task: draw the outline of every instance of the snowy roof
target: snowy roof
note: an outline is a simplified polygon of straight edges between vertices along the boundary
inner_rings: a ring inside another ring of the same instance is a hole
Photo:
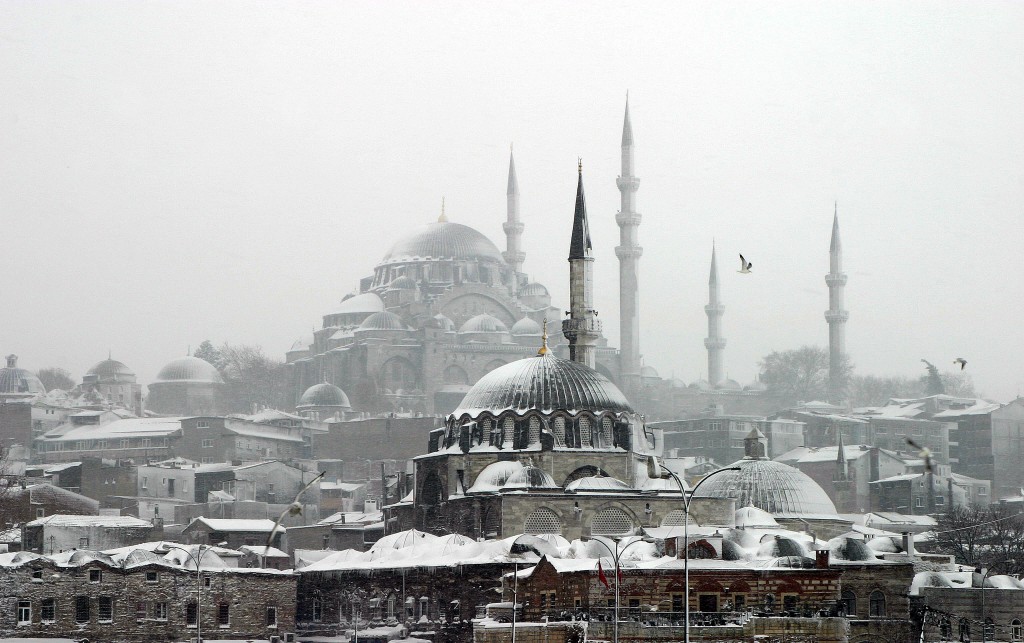
[[[242,545],[239,549],[259,556],[268,557],[288,557],[287,553],[279,549],[273,547],[261,546]]]
[[[194,524],[199,523],[204,524],[212,530],[219,531],[257,532],[268,533],[274,528],[275,521],[267,519],[223,519],[207,518],[202,516],[193,520],[189,527]],[[278,526],[277,531],[286,531],[286,527]]]
[[[633,491],[625,482],[616,478],[598,475],[596,476],[588,476],[580,478],[568,484],[564,489],[568,492],[582,493],[593,492],[610,492]],[[676,492],[679,490],[672,482]]]
[[[152,523],[130,516],[98,516],[56,514],[34,520],[25,525],[30,527],[46,525],[52,527],[152,527]]]
[[[816,447],[798,447],[773,459],[787,464],[798,463],[835,462],[838,457],[838,446]],[[870,447],[866,445],[850,444],[852,445],[844,445],[845,460],[856,460],[870,453]]]
[[[60,441],[115,439],[137,437],[163,437],[168,436],[181,429],[181,417],[155,417],[153,418],[131,418],[118,420],[102,425],[89,425],[77,426],[60,435],[55,435],[56,431],[52,431],[45,434],[39,439],[49,442]]]
[[[869,484],[874,484],[886,482],[897,482],[917,479],[923,476],[923,473],[910,473],[906,474],[901,474],[869,482]]]
[[[948,418],[957,417],[965,415],[981,415],[988,414],[1000,408],[1000,404],[979,399],[974,401],[974,404],[968,408],[960,409],[950,409],[934,414],[933,418]]]
[[[285,428],[267,424],[258,424],[246,421],[232,420],[225,420],[225,428],[238,435],[250,436],[290,442],[302,443],[303,441],[301,437],[290,435]]]
[[[331,490],[337,490],[347,492],[351,492],[365,486],[367,483],[356,483],[334,482],[321,482],[320,487],[322,491]]]

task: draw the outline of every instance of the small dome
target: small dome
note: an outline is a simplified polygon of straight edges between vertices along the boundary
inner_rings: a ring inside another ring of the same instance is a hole
[[[432,319],[431,323],[433,327],[442,329],[447,332],[455,330],[455,324],[450,318],[442,314],[436,314]]]
[[[221,375],[215,367],[204,360],[193,356],[187,356],[171,361],[160,370],[156,378],[156,382],[190,381],[222,384],[224,381]]]
[[[650,366],[644,365],[641,369],[641,377],[656,378],[660,377],[658,373],[654,368]]]
[[[598,476],[589,476],[580,478],[570,483],[565,487],[565,491],[575,493],[598,492],[612,492],[631,491],[632,489],[624,482],[618,479],[612,477],[596,475]]]
[[[772,515],[767,512],[751,505],[738,509],[735,513],[735,526],[747,528],[778,528],[779,524]]]
[[[509,331],[505,324],[495,317],[486,313],[482,313],[471,318],[465,322],[459,330],[459,334],[478,333],[508,333]]]
[[[467,490],[467,494],[495,492],[499,491],[506,483],[511,476],[523,468],[523,465],[517,461],[499,461],[486,466],[478,475],[472,486]]]
[[[397,314],[387,311],[381,311],[373,314],[366,318],[360,325],[360,330],[379,331],[404,331],[408,329]]]
[[[327,382],[322,382],[307,389],[302,396],[296,408],[311,407],[340,407],[341,409],[350,410],[351,408],[349,400],[343,390],[336,386]]]
[[[385,310],[384,302],[376,293],[370,292],[353,296],[343,299],[340,306],[331,313],[331,315],[348,314],[368,314]]]
[[[480,260],[504,264],[503,259],[499,250],[487,237],[472,228],[461,224],[445,221],[439,221],[420,227],[396,242],[383,258],[380,264],[430,260]]]
[[[530,489],[560,489],[553,479],[548,473],[536,466],[529,465],[523,467],[508,478],[501,490]]]
[[[518,321],[512,326],[511,331],[512,335],[517,336],[540,336],[542,333],[541,325],[529,317],[524,317]]]
[[[496,415],[509,410],[521,413],[531,410],[551,411],[562,410],[577,413],[581,411],[634,413],[633,408],[619,389],[610,381],[595,370],[576,362],[549,355],[526,358],[498,367],[478,380],[466,395],[453,414],[456,418],[468,413],[472,418],[484,411]]]
[[[46,390],[37,376],[26,369],[17,368],[17,355],[10,355],[6,358],[7,366],[0,369],[0,394],[45,394]]]
[[[728,378],[718,382],[715,386],[715,388],[723,390],[734,390],[738,391],[742,389],[741,385],[735,380]]]
[[[673,377],[670,381],[672,388],[682,389],[687,387],[684,381],[677,377]]]
[[[700,486],[696,495],[705,498],[725,497],[734,498],[738,505],[745,507],[751,505],[774,515],[827,515],[836,516],[836,508],[826,492],[811,478],[800,470],[785,464],[761,458],[748,457],[733,463],[729,467],[738,467],[740,471],[729,471],[716,475]]]
[[[642,484],[642,491],[656,493],[659,495],[672,495],[679,496],[680,492],[678,484],[671,478],[649,478]],[[689,490],[689,485],[687,485],[685,480],[679,479],[683,484],[685,489]]]
[[[546,287],[539,283],[535,282],[532,282],[527,284],[519,290],[519,296],[528,297],[549,296],[549,292]]]
[[[104,380],[116,378],[135,378],[135,373],[124,364],[116,360],[111,359],[107,359],[96,364],[86,372],[86,376],[94,376],[99,380]]]
[[[404,275],[395,279],[388,284],[387,288],[392,290],[411,289],[413,290],[417,288],[416,282],[410,277]]]

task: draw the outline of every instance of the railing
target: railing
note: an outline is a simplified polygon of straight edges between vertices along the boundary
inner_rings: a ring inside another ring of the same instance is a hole
[[[619,607],[619,623],[630,622],[640,623],[650,627],[675,627],[684,625],[685,611],[652,611],[647,607]],[[690,616],[691,627],[740,626],[746,623],[752,616],[750,612],[699,612],[691,611]],[[549,621],[585,620],[610,623],[614,621],[615,610],[611,607],[593,607],[587,610],[548,610],[542,615]]]

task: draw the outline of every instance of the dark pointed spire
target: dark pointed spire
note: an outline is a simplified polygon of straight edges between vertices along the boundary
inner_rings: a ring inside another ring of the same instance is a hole
[[[834,217],[830,247],[830,252],[834,253],[841,250],[841,246],[837,210],[837,201],[835,204]]]
[[[507,195],[518,195],[519,191],[515,167],[514,160],[514,156],[510,145],[510,156],[508,178]]]
[[[628,91],[627,93],[622,138],[621,145],[624,147],[633,145],[633,135],[629,113],[629,106]]]
[[[839,479],[844,480],[848,478],[848,466],[845,454],[844,444],[842,431],[837,429],[838,437],[837,457],[836,461],[837,473],[839,475]]]
[[[590,258],[592,247],[587,217],[583,184],[582,179],[582,163],[580,159],[578,167],[579,174],[573,225],[569,255],[568,260]]]

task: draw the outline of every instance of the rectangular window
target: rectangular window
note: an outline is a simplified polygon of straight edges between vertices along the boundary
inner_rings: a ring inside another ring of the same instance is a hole
[[[107,447],[107,441],[105,440],[98,440],[96,444],[98,449],[106,449]]]
[[[32,572],[32,579],[37,579],[41,580],[43,577],[43,570],[41,569],[33,569]]]
[[[96,569],[89,569],[89,582],[96,583],[101,582],[102,578],[102,570]],[[87,547],[89,538],[81,538],[80,541],[84,541],[84,544],[80,542],[80,546]]]
[[[167,620],[167,602],[155,602],[153,605],[153,619],[158,620]]]
[[[76,596],[75,603],[75,622],[81,624],[90,622],[90,598],[87,596]]]
[[[201,463],[204,464],[210,464],[214,463],[214,458],[205,456],[201,458]]]
[[[43,599],[41,606],[41,622],[55,622],[56,606],[55,599],[51,598]]]
[[[203,580],[204,587],[209,588],[212,586],[212,578],[209,576],[205,576],[204,575]]]
[[[208,420],[198,420],[197,423],[197,429],[208,429],[210,428],[210,424]]]
[[[129,439],[121,439],[119,443],[119,448],[122,449],[128,449],[130,445],[130,443]]]
[[[267,627],[276,628],[277,624],[277,608],[272,606],[266,608],[266,623]]]
[[[939,495],[935,495],[935,502],[936,506],[944,506],[945,502],[944,496]]]
[[[148,489],[148,477],[144,475],[141,479],[141,489],[146,490],[144,489]]]
[[[915,508],[923,508],[924,506],[924,502],[923,498],[919,497],[918,496],[915,500]]]
[[[45,517],[45,509],[43,508],[37,508],[36,511],[36,516],[37,518],[41,518]]]
[[[108,596],[100,596],[98,599],[98,620],[101,622],[111,622],[113,619],[113,599]]]
[[[136,621],[144,621],[147,616],[147,602],[136,602]]]
[[[219,627],[227,628],[230,624],[230,605],[227,603],[221,603],[218,605],[217,622]]]
[[[186,606],[186,625],[190,627],[196,627],[197,623],[197,603],[188,603]]]
[[[145,579],[147,583],[155,583],[159,582],[159,573],[155,571],[147,571],[145,575]]]
[[[31,605],[30,601],[24,600],[19,600],[17,606],[17,625],[26,625],[31,623]]]
[[[987,496],[988,494],[988,490],[986,487],[982,486],[978,488],[977,495],[982,496]]]
[[[143,438],[142,441],[142,448],[146,449],[151,448],[152,444],[152,440],[149,438]]]
[[[202,442],[202,448],[212,448],[214,445],[214,440],[212,439],[203,439]]]
[[[188,490],[188,481],[183,479],[182,484],[182,492],[187,494]]]

